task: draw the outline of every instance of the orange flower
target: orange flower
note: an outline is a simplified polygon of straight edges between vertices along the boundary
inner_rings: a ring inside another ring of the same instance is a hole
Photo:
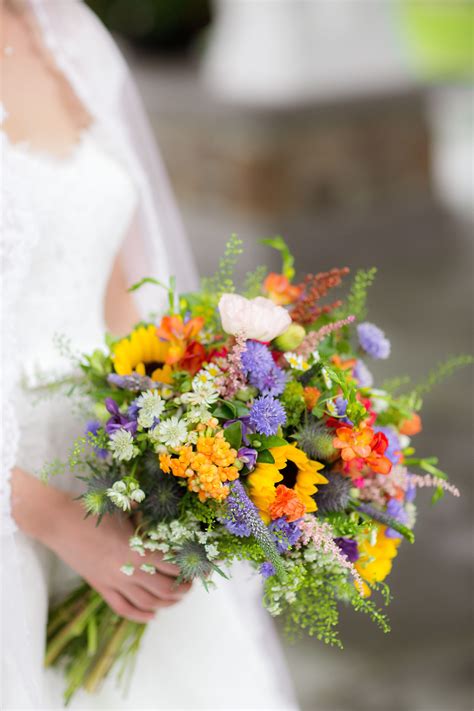
[[[306,510],[305,506],[293,489],[290,489],[284,485],[278,485],[276,489],[276,496],[269,508],[269,512],[273,520],[283,516],[285,516],[290,523],[300,518],[305,514]]]
[[[282,274],[270,273],[266,278],[264,282],[264,287],[270,299],[275,303],[279,305],[286,305],[294,302],[301,296],[302,288],[291,284],[286,276]]]
[[[194,375],[200,370],[203,364],[207,359],[206,351],[203,345],[196,341],[192,341],[187,347],[185,352],[179,363],[180,367]]]
[[[160,325],[156,330],[158,337],[163,341],[169,343],[169,348],[166,360],[167,364],[172,365],[182,360],[186,352],[189,343],[194,340],[204,324],[204,319],[200,317],[196,317],[185,322],[181,316],[164,316]]]
[[[342,370],[346,370],[354,368],[357,362],[357,359],[342,359],[339,355],[335,354],[330,359],[333,364],[338,368]]]
[[[366,461],[373,471],[382,474],[389,474],[392,468],[392,463],[388,458],[384,456],[386,450],[388,446],[388,439],[383,433],[379,432],[374,434],[373,438],[370,445],[372,450],[370,455],[366,459]]]
[[[321,393],[319,389],[315,387],[308,386],[304,388],[303,396],[306,407],[308,410],[312,410],[316,405]]]
[[[401,421],[399,428],[399,432],[404,435],[411,436],[418,434],[422,429],[422,424],[420,416],[417,413],[413,413],[412,418]]]
[[[333,446],[337,449],[341,449],[341,456],[344,461],[349,462],[357,458],[365,459],[370,456],[372,451],[371,444],[374,434],[373,430],[368,427],[363,428],[359,430],[348,427],[339,427],[336,431],[336,436],[333,441]]]

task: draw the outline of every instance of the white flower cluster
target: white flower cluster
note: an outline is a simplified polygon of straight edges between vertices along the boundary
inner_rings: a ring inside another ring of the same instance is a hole
[[[177,449],[185,443],[188,439],[188,429],[186,421],[175,415],[165,420],[164,420],[154,427],[149,433],[150,440],[155,446],[155,451],[160,451],[160,444],[173,449]]]
[[[139,503],[143,501],[145,497],[145,493],[139,487],[138,483],[133,480],[119,480],[113,484],[113,486],[106,490],[106,494],[118,508],[125,512],[129,512],[133,502]]]
[[[131,433],[123,428],[111,433],[109,444],[109,447],[112,452],[112,457],[121,461],[129,461],[135,457],[139,453],[139,449],[135,446]]]
[[[138,419],[138,425],[144,428],[150,428],[154,425],[155,420],[159,419],[165,407],[165,403],[159,393],[154,390],[150,390],[144,393],[135,401],[139,410]]]

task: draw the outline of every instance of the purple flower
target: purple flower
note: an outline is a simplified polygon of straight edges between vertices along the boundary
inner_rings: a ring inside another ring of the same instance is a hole
[[[270,395],[263,395],[254,401],[253,405],[250,412],[250,424],[254,426],[257,432],[266,435],[274,435],[278,432],[278,427],[286,423],[286,413],[281,403]]]
[[[400,459],[400,455],[401,445],[399,438],[396,432],[393,428],[389,427],[381,427],[375,427],[373,431],[383,433],[387,438],[388,442],[388,446],[385,452],[385,456],[395,465],[399,463]]]
[[[105,426],[105,430],[109,436],[114,432],[120,429],[124,429],[128,431],[133,435],[136,433],[137,427],[137,422],[128,416],[121,413],[118,404],[111,398],[105,398],[105,404],[106,408],[111,415]]]
[[[333,540],[337,545],[341,551],[352,564],[359,559],[359,555],[357,542],[355,540],[343,537],[338,537]]]
[[[411,478],[411,476],[409,476],[409,482],[405,495],[405,500],[407,503],[411,503],[415,500],[416,496],[416,486],[412,483]]]
[[[277,396],[283,393],[287,379],[286,373],[273,362],[271,369],[264,375],[258,378],[250,377],[250,381],[262,394],[267,395]]]
[[[406,525],[408,521],[408,515],[404,508],[402,503],[396,499],[392,498],[388,503],[386,509],[386,513],[394,519],[400,523]],[[387,528],[385,532],[385,536],[391,538],[402,538],[403,535],[391,528]]]
[[[351,420],[347,417],[345,417],[346,412],[348,403],[347,399],[340,396],[335,399],[334,403],[336,408],[337,414],[339,417],[341,422],[351,425],[353,424]]]
[[[255,467],[258,454],[256,450],[252,448],[248,447],[241,447],[238,451],[237,455],[239,460],[245,464],[249,471],[252,471]]]
[[[284,553],[299,540],[302,532],[299,526],[300,519],[293,522],[288,522],[285,517],[281,517],[276,519],[269,525],[269,529],[273,534],[276,546],[279,553]]]
[[[246,341],[246,346],[245,350],[242,354],[241,359],[242,367],[246,375],[249,375],[251,379],[253,378],[259,378],[267,374],[273,366],[274,362],[271,354],[268,348],[264,344],[251,340]]]
[[[389,357],[390,353],[390,342],[385,336],[383,331],[373,324],[366,322],[358,325],[357,330],[359,342],[363,350],[374,359],[385,359]]]
[[[271,562],[267,562],[269,561],[263,563],[260,567],[259,571],[263,578],[266,579],[274,575],[275,573],[275,569]]]
[[[96,438],[98,431],[102,428],[101,424],[97,421],[89,421],[86,426],[86,437],[89,444],[91,444],[93,450],[98,457],[102,459],[105,459],[109,453],[108,450],[94,445],[91,436]]]
[[[242,417],[229,420],[226,421],[223,426],[224,429],[236,422],[241,422],[242,426],[242,438],[245,445],[249,445],[249,441],[247,437],[248,434],[252,434],[256,431],[253,428],[250,423],[250,416],[247,415]]]
[[[122,389],[137,392],[152,389],[158,387],[158,384],[149,377],[145,375],[141,375],[137,373],[133,373],[129,375],[122,376],[116,373],[112,373],[107,376],[108,383]]]
[[[357,360],[357,362],[353,369],[353,376],[358,382],[359,386],[363,388],[367,388],[372,387],[374,381],[373,377],[371,373],[365,364],[362,360]]]

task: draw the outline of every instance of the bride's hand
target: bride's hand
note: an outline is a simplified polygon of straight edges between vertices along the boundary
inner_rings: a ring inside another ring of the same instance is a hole
[[[129,549],[129,539],[133,532],[132,524],[127,518],[117,515],[104,517],[98,527],[93,516],[84,520],[84,510],[80,503],[71,499],[67,494],[44,484],[20,470],[16,470],[13,479],[13,490],[14,514],[19,527],[51,549],[98,591],[116,613],[133,621],[146,622],[152,619],[157,609],[176,604],[190,588],[189,582],[176,585],[176,577],[180,574],[177,567],[164,561],[160,553],[151,553],[143,557]],[[126,562],[135,565],[135,573],[130,577],[119,570]],[[156,573],[151,575],[138,569],[143,562],[155,565]]]

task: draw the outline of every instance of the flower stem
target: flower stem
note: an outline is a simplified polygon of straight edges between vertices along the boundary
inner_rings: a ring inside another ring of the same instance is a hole
[[[48,667],[52,665],[67,644],[75,637],[79,636],[84,630],[90,616],[94,614],[100,606],[105,604],[101,596],[92,590],[86,607],[73,617],[67,625],[54,637],[48,642],[45,658],[45,666]]]
[[[97,662],[91,670],[84,684],[84,688],[90,693],[94,693],[101,682],[105,677],[117,658],[118,654],[121,650],[122,645],[129,633],[133,628],[134,624],[125,619],[120,619],[115,629],[102,654],[99,655]]]

